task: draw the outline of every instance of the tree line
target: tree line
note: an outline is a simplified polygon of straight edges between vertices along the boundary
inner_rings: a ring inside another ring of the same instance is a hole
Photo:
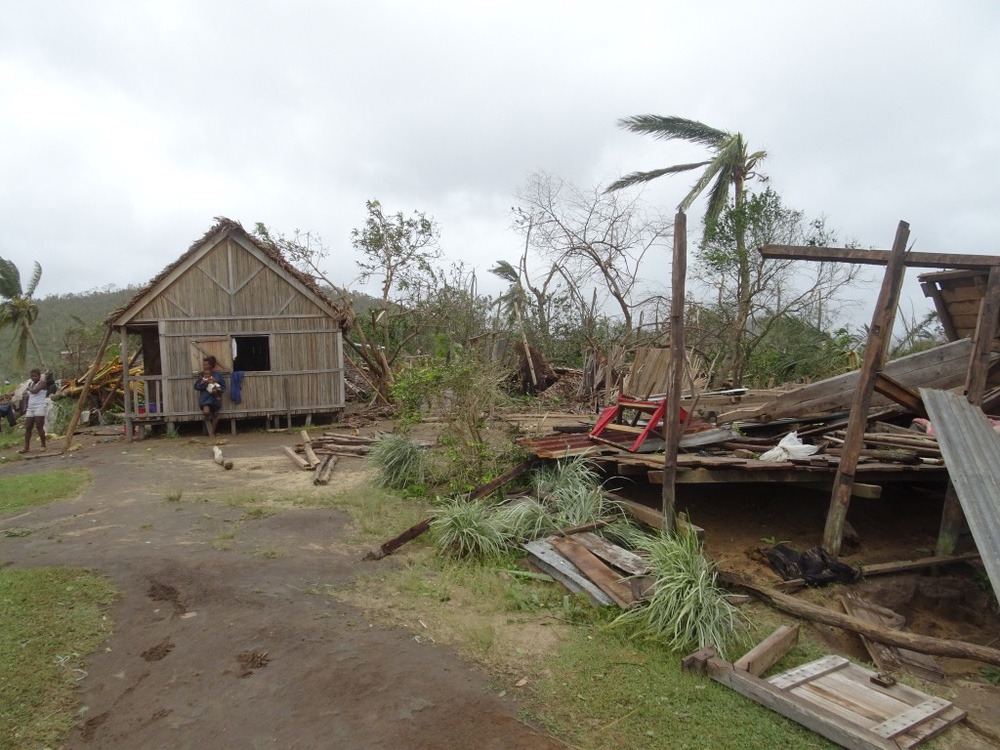
[[[751,149],[742,134],[726,132],[686,118],[642,115],[619,120],[622,129],[661,140],[682,140],[706,148],[705,160],[628,174],[607,186],[581,187],[540,171],[529,176],[516,193],[509,225],[522,244],[517,260],[498,259],[488,270],[506,286],[498,295],[479,294],[477,270],[462,262],[447,262],[440,244],[440,226],[422,210],[389,212],[376,198],[366,202],[366,221],[349,236],[357,257],[358,282],[376,281],[379,295],[368,300],[338,287],[327,274],[328,249],[316,233],[297,231],[288,236],[259,222],[253,232],[259,241],[273,245],[301,269],[324,281],[354,317],[347,344],[379,399],[390,402],[394,373],[411,357],[445,357],[500,340],[515,342],[556,364],[579,366],[589,354],[666,344],[669,300],[667,259],[673,230],[670,218],[644,202],[639,185],[664,177],[693,172],[696,179],[677,207],[686,212],[704,194],[707,198],[700,238],[689,263],[690,291],[686,304],[687,340],[715,384],[758,386],[831,375],[855,366],[863,337],[841,321],[842,308],[861,278],[859,267],[846,264],[810,264],[763,259],[754,249],[765,244],[836,245],[839,238],[823,217],[810,217],[786,204],[761,170],[767,152]],[[74,313],[47,322],[45,342],[35,335],[39,319],[56,318],[60,298],[33,299],[42,273],[39,264],[25,286],[15,265],[0,258],[0,327],[14,332],[4,367],[22,367],[30,344],[40,363],[59,362],[76,374],[84,369],[104,316],[131,296],[129,290],[73,296]],[[930,318],[908,326],[909,346],[928,345],[941,335]],[[83,299],[95,310],[91,318],[84,315]]]

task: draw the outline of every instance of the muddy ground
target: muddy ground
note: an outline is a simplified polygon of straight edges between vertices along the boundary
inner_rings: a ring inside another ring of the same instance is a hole
[[[562,744],[518,720],[518,704],[491,688],[488,677],[449,648],[414,639],[414,632],[372,624],[358,608],[322,594],[392,561],[361,562],[365,548],[351,545],[347,515],[335,509],[286,508],[271,517],[248,517],[246,508],[226,504],[227,497],[314,492],[310,475],[297,469],[280,450],[298,438],[291,434],[250,433],[226,438],[225,453],[236,465],[228,472],[211,462],[211,444],[204,438],[157,439],[126,444],[115,438],[81,437],[76,453],[0,464],[0,475],[77,466],[91,470],[94,479],[80,497],[0,519],[0,529],[33,529],[27,537],[0,538],[0,564],[86,566],[111,576],[123,594],[111,613],[116,625],[107,649],[90,658],[79,698],[87,709],[68,746],[75,748],[241,747],[436,748],[562,748]],[[789,488],[683,490],[679,502],[706,531],[707,551],[721,566],[764,582],[776,580],[754,550],[780,540],[802,549],[819,543],[828,494]],[[1000,619],[990,610],[982,578],[964,567],[938,576],[895,576],[860,583],[851,589],[906,616],[915,632],[982,643],[1000,643]],[[940,499],[905,488],[889,488],[879,501],[855,501],[849,517],[861,540],[846,561],[867,563],[915,558],[931,554],[940,514]],[[966,710],[980,731],[953,735],[961,747],[1000,747],[1000,691],[981,682],[975,663],[941,659],[950,682],[941,690]],[[858,638],[832,628],[805,626],[834,652],[869,661]],[[358,459],[341,459],[333,479],[338,490],[368,481]],[[659,489],[638,482],[621,491],[656,503]],[[802,594],[815,600],[822,591]]]
[[[293,492],[311,487],[311,477],[295,468],[280,449],[294,440],[291,436],[256,433],[229,438],[224,450],[236,465],[228,473],[212,462],[208,440],[158,439],[128,444],[81,437],[81,450],[62,456],[13,461],[0,467],[0,474],[85,466],[94,479],[79,498],[0,518],[0,529],[32,529],[28,537],[0,538],[0,564],[26,566],[68,565],[94,569],[111,577],[122,593],[111,614],[116,626],[105,650],[89,658],[79,700],[86,709],[68,747],[89,748],[557,748],[563,745],[517,719],[517,704],[490,689],[488,677],[447,648],[415,641],[411,632],[372,625],[361,612],[322,593],[381,563],[361,563],[361,549],[346,544],[348,517],[338,510],[292,508],[264,518],[246,519],[243,508],[205,501],[244,492]],[[344,458],[336,470],[339,486],[361,479],[360,461]]]

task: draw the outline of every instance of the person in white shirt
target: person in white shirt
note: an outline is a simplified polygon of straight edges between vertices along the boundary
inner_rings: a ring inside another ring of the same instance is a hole
[[[42,378],[41,371],[37,368],[31,370],[29,384],[27,390],[27,407],[25,413],[25,435],[24,448],[18,453],[28,453],[30,449],[30,444],[33,428],[37,427],[41,451],[46,451],[46,436],[44,427],[47,405],[47,379]]]

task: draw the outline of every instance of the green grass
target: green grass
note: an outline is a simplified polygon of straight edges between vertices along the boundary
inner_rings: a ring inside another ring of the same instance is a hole
[[[4,427],[2,432],[0,432],[0,451],[10,448],[20,448],[23,444],[23,430],[12,430]]]
[[[61,747],[77,717],[75,709],[75,691],[78,678],[82,677],[83,658],[97,648],[110,632],[112,623],[103,613],[116,595],[110,580],[89,572],[62,568],[15,569],[9,567],[0,569],[0,749]]]
[[[4,477],[3,482],[3,492],[0,496],[0,515],[6,515],[23,509],[73,497],[79,494],[90,478],[89,472],[81,469],[62,469],[53,471]]]
[[[822,738],[710,680],[681,671],[680,656],[650,644],[633,643],[611,637],[601,628],[577,627],[549,662],[550,674],[535,685],[535,695],[524,712],[526,717],[539,722],[577,747],[586,749],[645,750],[652,747],[727,750],[772,750],[776,748],[834,748]]]

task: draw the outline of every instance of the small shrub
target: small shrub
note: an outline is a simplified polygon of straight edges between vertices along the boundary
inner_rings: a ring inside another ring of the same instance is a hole
[[[633,636],[662,643],[672,651],[685,651],[712,645],[725,657],[729,646],[743,642],[748,624],[738,610],[725,599],[725,592],[718,586],[714,564],[705,557],[696,535],[684,532],[652,537],[640,547],[649,555],[649,565],[654,582],[650,599],[645,606],[627,611],[614,620],[614,626],[631,629]]]
[[[438,548],[463,558],[476,558],[484,560],[498,559],[508,547],[508,536],[496,518],[496,514],[484,503],[475,501],[469,502],[458,500],[443,505],[436,512],[430,526],[430,531],[435,544]]]
[[[402,435],[387,435],[376,443],[367,457],[367,462],[378,470],[378,481],[381,486],[392,489],[401,490],[411,485],[421,485],[425,483],[426,466],[424,456],[418,446]]]
[[[502,505],[494,514],[494,521],[511,541],[527,541],[538,538],[556,529],[557,525],[552,515],[540,504],[529,498],[518,498]]]

